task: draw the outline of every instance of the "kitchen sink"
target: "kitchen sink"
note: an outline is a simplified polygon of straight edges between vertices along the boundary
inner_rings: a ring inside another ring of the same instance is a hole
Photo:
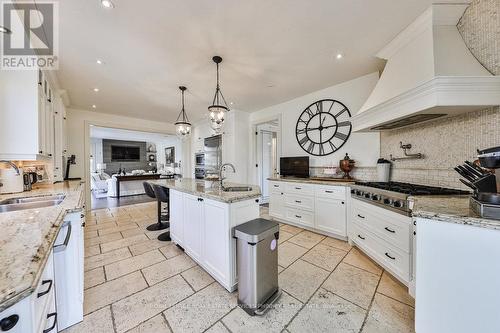
[[[58,205],[65,199],[65,195],[47,195],[49,196],[27,197],[23,197],[7,199],[0,202],[0,213],[7,212],[38,208],[54,206]]]
[[[224,186],[223,191],[228,192],[245,192],[252,191],[252,187],[244,186],[239,186],[241,187],[235,186],[233,187],[225,187]]]

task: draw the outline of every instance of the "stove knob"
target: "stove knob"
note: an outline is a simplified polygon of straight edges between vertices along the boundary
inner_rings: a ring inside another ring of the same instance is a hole
[[[384,204],[389,205],[392,203],[392,200],[388,198],[384,198],[383,201]]]
[[[358,196],[362,196],[362,194],[363,192],[359,190],[356,190],[356,195]]]
[[[377,201],[379,200],[379,195],[375,194],[374,193],[371,197],[372,200]]]
[[[351,189],[351,194],[355,194],[356,191],[353,189]]]
[[[365,193],[364,196],[366,198],[370,198],[371,194],[370,196],[370,193]]]
[[[403,203],[400,201],[398,200],[393,202],[393,206],[397,208],[402,207],[403,207]]]

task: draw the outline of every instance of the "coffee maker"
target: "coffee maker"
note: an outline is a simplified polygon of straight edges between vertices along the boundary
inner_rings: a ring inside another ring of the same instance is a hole
[[[498,190],[498,186],[496,174],[500,168],[500,146],[482,150],[478,150],[478,159],[480,167],[476,171],[483,171],[479,179],[475,180],[472,184],[475,186],[474,193],[470,200],[470,208],[482,217],[500,220],[500,194]]]

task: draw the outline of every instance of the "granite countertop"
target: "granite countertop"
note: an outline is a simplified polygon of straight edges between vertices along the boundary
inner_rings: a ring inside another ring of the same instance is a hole
[[[152,180],[147,182],[152,184],[156,184],[160,185],[183,192],[188,193],[193,195],[226,203],[231,203],[260,197],[261,195],[260,187],[256,185],[239,184],[227,182],[223,182],[225,187],[234,186],[247,186],[252,187],[252,191],[236,192],[224,192],[219,188],[218,184],[214,184],[214,187],[205,187],[205,180],[198,180],[190,178],[183,178],[172,180],[168,179]]]
[[[272,177],[267,179],[270,181],[276,181],[293,182],[302,183],[317,184],[324,185],[345,186],[349,186],[355,183],[355,179],[349,180],[338,178],[317,177],[305,178],[283,177]]]
[[[0,195],[0,200],[18,197],[30,197],[55,194],[66,194],[65,198],[61,204],[56,206],[0,213],[0,265],[1,269],[0,276],[0,312],[31,294],[38,284],[40,277],[66,213],[81,210],[83,205],[83,184],[79,181],[72,181],[55,184],[45,185],[38,185],[31,191],[8,195]]]
[[[481,217],[469,208],[469,196],[416,196],[410,198],[415,202],[412,211],[412,216],[445,222],[467,225],[492,229],[500,230],[500,220],[495,220]]]

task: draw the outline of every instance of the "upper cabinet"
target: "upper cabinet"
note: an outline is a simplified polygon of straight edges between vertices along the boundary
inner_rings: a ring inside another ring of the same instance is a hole
[[[43,160],[57,164],[61,164],[60,168],[62,169],[62,159],[64,155],[65,138],[64,105],[43,71],[20,70],[18,71],[1,71],[0,76],[0,159],[15,160]]]

